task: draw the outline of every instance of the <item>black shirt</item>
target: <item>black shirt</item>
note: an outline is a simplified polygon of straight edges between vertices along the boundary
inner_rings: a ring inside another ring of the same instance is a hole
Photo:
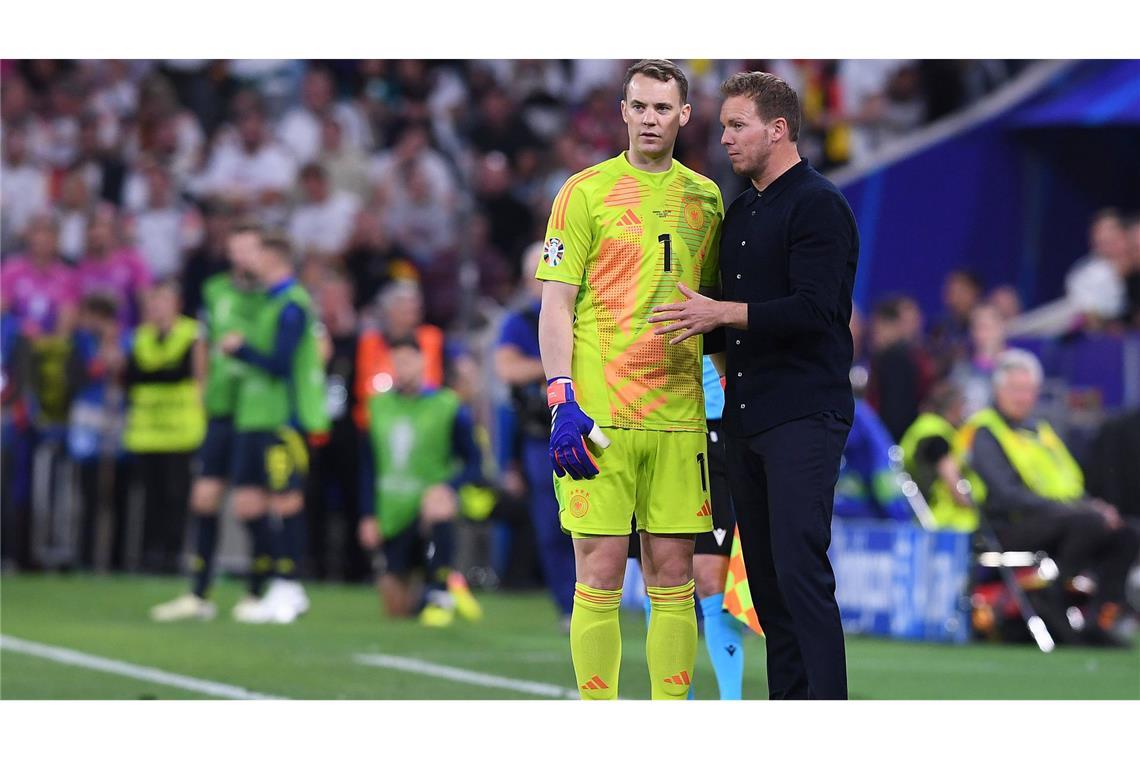
[[[854,352],[849,323],[859,244],[856,222],[848,204],[837,188],[803,159],[760,192],[751,187],[733,201],[724,219],[720,249],[722,299],[748,303],[748,330],[726,329],[726,404],[723,424],[728,434],[740,436],[754,435],[779,424],[823,411],[834,411],[850,424],[855,413],[849,374]]]

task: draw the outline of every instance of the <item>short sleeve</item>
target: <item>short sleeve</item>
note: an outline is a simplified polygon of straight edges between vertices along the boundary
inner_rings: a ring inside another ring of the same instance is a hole
[[[719,260],[721,233],[724,221],[725,212],[722,195],[719,189],[714,187],[716,203],[716,213],[709,245],[701,271],[700,288],[719,286],[720,278]]]
[[[567,181],[553,203],[544,243],[544,253],[535,275],[536,279],[554,281],[575,285],[582,285],[587,263],[594,241],[594,226],[585,190],[581,187],[580,178],[576,176]]]

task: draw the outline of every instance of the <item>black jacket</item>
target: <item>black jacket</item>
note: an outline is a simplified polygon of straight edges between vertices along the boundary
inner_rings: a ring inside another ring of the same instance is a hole
[[[726,213],[720,245],[721,288],[723,300],[748,303],[748,329],[723,331],[727,362],[726,404],[723,425],[729,435],[747,436],[817,412],[832,411],[852,423],[854,404],[849,376],[854,350],[849,325],[859,245],[858,233],[853,213],[839,190],[803,159],[760,192],[751,187],[736,198]],[[717,339],[709,341],[715,351]]]

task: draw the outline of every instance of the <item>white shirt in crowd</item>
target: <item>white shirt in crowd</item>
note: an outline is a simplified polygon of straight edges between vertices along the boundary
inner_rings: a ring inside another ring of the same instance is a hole
[[[311,111],[302,107],[296,107],[285,114],[277,130],[277,136],[300,165],[316,160],[320,154],[322,129],[320,119]],[[333,116],[340,125],[344,144],[367,150],[371,148],[371,141],[366,120],[360,112],[350,104],[341,102],[333,105]]]
[[[453,198],[456,181],[447,162],[441,154],[431,148],[427,148],[420,152],[416,158],[416,169],[421,175],[430,189],[431,196],[434,201],[445,204],[450,203]],[[379,189],[388,203],[394,203],[406,200],[405,180],[401,175],[397,158],[393,151],[385,151],[372,159],[368,171],[369,180],[373,187]]]
[[[314,250],[326,255],[340,252],[346,245],[352,232],[356,215],[361,205],[359,199],[353,194],[340,190],[332,190],[325,202],[300,205],[294,212],[289,222],[289,234],[297,251],[302,253]]]
[[[155,279],[161,279],[178,275],[184,262],[184,252],[200,243],[203,236],[201,220],[195,215],[181,208],[172,206],[165,208],[147,209],[136,215],[133,221],[133,233],[136,248]]]
[[[1,169],[3,180],[0,184],[0,220],[4,225],[5,245],[17,245],[17,240],[24,232],[30,219],[36,214],[48,210],[48,174],[41,169],[26,162],[15,166],[4,163]]]
[[[267,142],[252,154],[248,153],[236,141],[222,144],[218,146],[204,173],[198,177],[194,185],[196,192],[203,194],[237,195],[255,201],[257,196],[266,191],[286,192],[293,186],[296,170],[296,166],[286,150],[277,143]]]
[[[1081,313],[1091,313],[1106,319],[1118,318],[1123,313],[1126,302],[1126,290],[1124,282],[1114,267],[1104,258],[1094,255],[1089,255],[1074,264],[1066,276],[1065,282],[1066,296]]]

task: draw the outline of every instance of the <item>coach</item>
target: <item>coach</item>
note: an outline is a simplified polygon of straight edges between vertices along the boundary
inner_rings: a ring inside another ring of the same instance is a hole
[[[686,300],[656,308],[650,322],[668,322],[657,333],[678,332],[672,343],[715,331],[706,341],[706,352],[718,352],[722,326],[725,352],[726,403],[722,425],[726,435],[729,475],[753,599],[766,634],[770,698],[846,699],[847,693],[845,651],[832,567],[826,553],[830,542],[833,496],[842,452],[854,416],[854,403],[848,376],[853,354],[849,322],[859,243],[854,216],[840,191],[799,156],[797,144],[801,113],[796,92],[774,75],[752,72],[733,75],[722,86],[722,139],[735,172],[750,179],[752,186],[734,200],[725,217],[720,245],[721,301],[709,299],[682,287]]]

